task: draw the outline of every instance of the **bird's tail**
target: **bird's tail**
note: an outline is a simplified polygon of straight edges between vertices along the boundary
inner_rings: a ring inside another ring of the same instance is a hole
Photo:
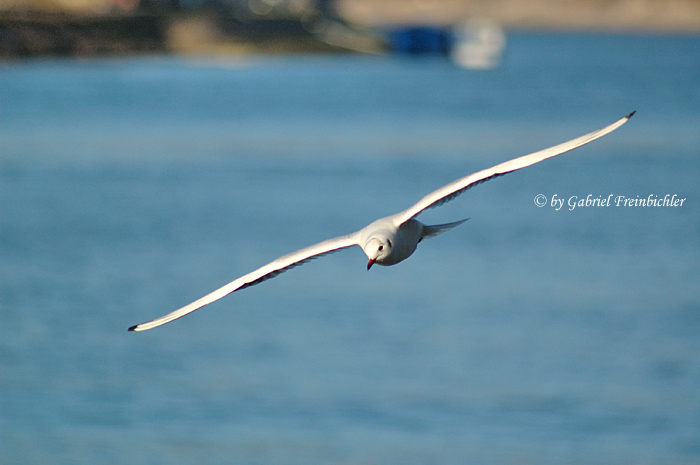
[[[445,224],[435,225],[430,226],[426,225],[424,226],[423,231],[422,238],[429,238],[434,237],[455,227],[463,223],[469,219],[469,218],[455,222]]]

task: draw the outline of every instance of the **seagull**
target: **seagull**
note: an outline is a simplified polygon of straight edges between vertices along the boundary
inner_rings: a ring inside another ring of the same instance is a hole
[[[425,196],[408,209],[387,217],[379,219],[356,232],[326,240],[283,256],[233,281],[195,301],[173,312],[153,320],[129,327],[128,331],[145,331],[162,325],[182,317],[229,294],[261,283],[308,261],[348,247],[360,246],[368,258],[367,271],[375,264],[385,266],[394,265],[410,257],[423,239],[437,236],[465,222],[466,220],[436,225],[426,225],[415,219],[424,210],[439,206],[452,200],[475,185],[570,151],[593,141],[615,130],[627,122],[636,112],[632,113],[605,127],[561,144],[505,162],[490,168],[468,175],[446,185]]]

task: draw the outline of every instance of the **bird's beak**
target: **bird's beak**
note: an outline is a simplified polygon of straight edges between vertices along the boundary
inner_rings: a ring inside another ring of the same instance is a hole
[[[373,259],[369,259],[367,266],[367,270],[369,271],[372,266],[375,262],[377,260]]]

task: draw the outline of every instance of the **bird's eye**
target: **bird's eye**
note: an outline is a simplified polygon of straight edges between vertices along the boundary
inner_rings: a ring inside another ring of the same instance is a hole
[[[378,250],[381,251],[383,250],[383,246],[379,246]]]

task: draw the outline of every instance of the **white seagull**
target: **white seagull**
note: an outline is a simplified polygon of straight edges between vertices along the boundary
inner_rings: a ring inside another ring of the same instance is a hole
[[[628,121],[635,111],[613,123],[603,128],[556,146],[514,159],[459,179],[440,188],[424,197],[408,209],[393,215],[379,219],[356,232],[324,241],[283,256],[231,282],[203,297],[173,312],[154,320],[130,327],[128,331],[142,331],[154,328],[184,316],[231,293],[260,283],[315,258],[352,246],[360,246],[369,259],[367,269],[376,264],[387,266],[396,264],[411,256],[422,239],[436,236],[461,224],[466,220],[444,224],[428,226],[414,219],[424,210],[441,205],[452,200],[473,186],[502,175],[518,170],[572,150],[589,143],[615,130]]]

